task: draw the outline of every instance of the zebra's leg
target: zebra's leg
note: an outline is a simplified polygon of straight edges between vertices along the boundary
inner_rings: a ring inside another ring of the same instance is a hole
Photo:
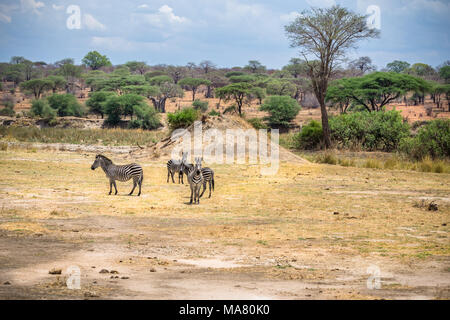
[[[139,189],[138,196],[142,195],[141,194],[141,188],[143,179],[143,175],[142,175],[139,181]]]
[[[117,188],[116,183],[114,180],[113,183],[115,190],[115,194],[116,196],[118,192]]]
[[[198,187],[197,185],[197,204],[199,204],[200,196],[199,198],[201,186],[200,184]]]
[[[209,183],[209,197],[208,198],[212,197],[211,196],[211,192],[212,180],[210,180]]]
[[[200,195],[200,199],[202,197],[206,189],[206,182],[204,182],[203,185],[203,190]]]
[[[168,168],[167,179],[167,183],[169,183],[169,179],[170,171]]]
[[[133,187],[130,193],[129,192],[130,197],[133,193],[137,185],[137,181],[134,177],[133,180]]]
[[[190,186],[191,190],[190,203],[191,205],[193,201],[193,189],[192,185]]]
[[[112,187],[113,183],[111,179],[110,181],[110,190],[108,195],[111,195],[112,191]]]
[[[174,178],[174,172],[171,171],[171,178],[173,183],[175,183]]]

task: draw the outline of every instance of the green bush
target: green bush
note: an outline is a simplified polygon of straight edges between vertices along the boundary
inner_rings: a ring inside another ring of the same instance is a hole
[[[344,114],[331,118],[329,122],[331,134],[331,138],[339,147],[348,148],[360,148],[364,150],[371,151],[379,150],[389,152],[397,149],[401,140],[408,136],[409,132],[409,125],[403,121],[399,111],[392,110],[384,112],[357,112],[348,114]]]
[[[400,145],[400,150],[416,160],[421,160],[428,156],[434,159],[439,158],[450,158],[450,120],[446,119],[441,119],[437,120],[434,120],[425,125],[420,128],[416,136],[403,139]]]
[[[150,130],[156,129],[161,126],[160,117],[158,113],[154,108],[144,104],[134,106],[134,112],[138,118],[129,122],[129,128],[138,128]]]
[[[261,129],[268,129],[268,126],[264,123],[262,119],[258,118],[252,118],[247,120],[254,128],[258,130]]]
[[[91,113],[98,114],[103,118],[105,111],[105,103],[107,99],[111,96],[116,95],[114,92],[106,91],[96,91],[98,92],[93,92],[89,95],[89,99],[86,101],[86,105]]]
[[[80,117],[84,115],[85,111],[84,107],[77,101],[76,97],[71,94],[54,94],[46,98],[51,108],[57,111],[58,116],[71,116]]]
[[[208,115],[211,116],[220,116],[220,113],[215,110],[213,110],[209,112]]]
[[[261,105],[260,110],[269,112],[270,115],[267,118],[268,122],[271,127],[287,127],[290,125],[290,121],[294,119],[300,110],[301,109],[296,100],[288,96],[270,96],[265,99],[263,104]]]
[[[323,141],[323,134],[322,125],[318,122],[312,119],[307,125],[303,126],[300,132],[295,136],[296,146],[299,149],[315,149],[319,148]]]
[[[15,111],[12,109],[8,107],[3,107],[5,108],[0,109],[0,116],[6,116],[13,117],[15,115]]]
[[[168,113],[167,118],[168,116],[168,119],[169,125],[172,130],[180,128],[185,128],[192,124],[193,123],[198,119],[199,115],[198,111],[193,108],[185,108],[181,110],[174,113]]]
[[[208,110],[209,104],[207,101],[203,101],[196,99],[192,104],[193,108],[202,112],[204,112]]]
[[[52,119],[56,117],[56,111],[50,107],[49,103],[42,99],[38,99],[40,100],[33,100],[32,103],[30,111],[32,115],[41,117],[47,119]]]

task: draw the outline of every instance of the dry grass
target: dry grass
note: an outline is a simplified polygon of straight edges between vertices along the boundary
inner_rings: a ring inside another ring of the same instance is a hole
[[[211,200],[203,198],[200,205],[187,206],[189,193],[187,185],[166,184],[166,172],[163,162],[142,162],[146,177],[141,198],[124,196],[132,186],[128,183],[118,183],[119,196],[107,196],[108,184],[102,172],[98,171],[92,172],[89,167],[93,160],[93,155],[44,151],[30,153],[23,151],[2,151],[0,155],[0,181],[1,207],[12,210],[19,220],[6,224],[0,224],[0,228],[15,229],[24,229],[25,224],[38,219],[72,219],[83,216],[107,215],[121,217],[156,217],[170,220],[182,217],[202,221],[202,225],[196,226],[159,227],[171,234],[190,239],[212,239],[223,246],[228,243],[251,248],[280,246],[288,250],[302,246],[304,239],[311,239],[314,247],[364,255],[382,253],[394,258],[406,257],[413,259],[426,251],[432,256],[449,255],[450,247],[447,236],[449,226],[443,226],[450,217],[448,176],[417,172],[390,171],[317,164],[298,165],[283,163],[278,174],[274,176],[260,176],[258,166],[212,165],[216,172],[216,189]],[[439,205],[439,211],[432,212],[414,205],[422,197],[435,199]],[[446,235],[443,239],[435,232],[436,226]],[[13,172],[14,179],[6,178]],[[412,228],[407,233],[405,227]]]

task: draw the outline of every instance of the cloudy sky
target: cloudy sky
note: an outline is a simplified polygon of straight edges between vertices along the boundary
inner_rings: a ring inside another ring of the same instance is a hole
[[[436,66],[450,59],[450,43],[449,39],[450,21],[450,0],[261,0],[257,1],[247,0],[111,0],[107,1],[85,0],[0,0],[0,61],[9,61],[11,56],[24,56],[30,60],[51,62],[70,57],[78,63],[89,50],[96,50],[107,55],[114,64],[121,64],[131,60],[145,61],[150,64],[167,64],[184,65],[188,62],[198,62],[207,59],[222,67],[243,66],[250,60],[258,60],[270,68],[278,68],[286,64],[290,58],[298,55],[298,50],[290,48],[284,32],[284,26],[295,18],[298,13],[311,6],[322,7],[339,4],[361,14],[366,14],[368,6],[374,5],[380,7],[381,39],[360,42],[358,50],[349,52],[349,59],[368,55],[379,68],[394,60],[405,60],[411,63],[422,62]]]

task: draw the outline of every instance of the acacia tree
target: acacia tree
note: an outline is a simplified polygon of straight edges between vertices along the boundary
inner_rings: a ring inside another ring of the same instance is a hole
[[[374,111],[381,111],[384,106],[411,91],[420,94],[425,94],[425,92],[430,91],[430,86],[425,80],[405,74],[378,72],[376,72],[360,78],[344,78],[336,81],[332,84],[327,92],[326,100],[338,104],[348,104],[351,102],[364,106],[369,112]]]
[[[111,66],[111,62],[110,61],[106,56],[107,55],[101,55],[99,52],[95,51],[90,51],[82,60],[82,62],[93,70],[96,70],[102,67],[107,66]]]
[[[324,140],[326,148],[331,147],[330,131],[327,111],[325,103],[325,97],[327,90],[329,81],[336,67],[344,56],[346,51],[355,46],[357,42],[364,39],[377,37],[380,34],[378,30],[369,28],[366,23],[366,16],[356,14],[343,7],[338,6],[334,6],[330,8],[314,8],[305,11],[290,24],[285,27],[287,36],[291,43],[291,47],[300,47],[300,52],[306,62],[308,69],[308,75],[311,79],[314,93],[319,103],[321,109]]]
[[[45,79],[52,81],[52,85],[51,88],[53,93],[56,93],[58,89],[59,90],[64,89],[66,84],[66,80],[61,76],[51,75],[53,76],[49,76]]]
[[[192,91],[192,101],[196,100],[195,99],[195,95],[198,88],[202,85],[210,86],[212,82],[206,79],[196,78],[189,78],[189,77],[183,79],[179,81],[179,85],[183,87],[185,87],[189,90]]]
[[[34,80],[29,80],[21,83],[20,86],[21,90],[28,91],[33,93],[35,97],[35,99],[39,99],[42,94],[46,91],[51,90],[53,83],[51,80],[43,79],[32,79]]]
[[[229,85],[216,89],[216,95],[220,98],[226,101],[230,100],[234,100],[237,104],[239,115],[242,115],[242,107],[246,98],[251,98],[252,93],[251,91],[252,85],[248,83],[244,82],[237,83],[233,83]]]

